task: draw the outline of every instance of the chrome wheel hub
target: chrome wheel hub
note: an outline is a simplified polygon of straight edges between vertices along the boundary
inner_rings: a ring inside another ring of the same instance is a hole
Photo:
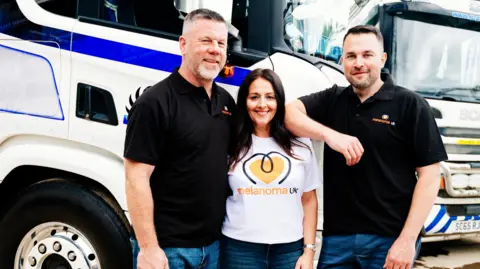
[[[25,235],[20,244],[17,250],[15,258],[15,269],[101,269],[98,256],[94,248],[85,236],[80,232],[71,226],[60,222],[50,222],[36,226]]]

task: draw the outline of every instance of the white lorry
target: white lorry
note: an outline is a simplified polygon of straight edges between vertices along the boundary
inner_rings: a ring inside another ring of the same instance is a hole
[[[438,0],[416,1],[382,0],[358,0],[350,5],[349,27],[360,24],[376,25],[381,31],[385,39],[385,49],[389,57],[385,67],[393,76],[396,83],[417,92],[427,100],[437,121],[449,158],[447,162],[442,163],[441,189],[422,232],[424,242],[455,239],[473,236],[480,236],[480,1],[472,0]]]
[[[287,100],[338,84],[347,85],[339,66],[316,57],[294,52],[289,44],[296,41],[296,46],[303,45],[292,37],[300,31],[284,20],[291,22],[292,6],[290,2],[275,0],[213,0],[207,1],[91,0],[0,0],[0,268],[43,269],[69,268],[78,269],[109,269],[130,268],[131,260],[130,237],[132,233],[127,210],[124,185],[123,148],[128,109],[142,91],[170,74],[181,62],[178,39],[181,33],[182,19],[189,10],[203,6],[220,12],[231,24],[227,67],[217,81],[235,97],[237,88],[249,70],[259,67],[272,68],[280,75],[287,91]],[[286,36],[286,25],[293,36]],[[322,150],[319,142],[317,154]]]
[[[54,269],[58,268],[91,269],[129,268],[131,261],[130,237],[132,233],[126,206],[122,152],[128,110],[137,97],[147,87],[166,77],[181,61],[178,43],[183,17],[187,12],[202,5],[220,12],[231,24],[227,67],[217,81],[235,97],[238,86],[248,71],[258,67],[272,68],[279,74],[286,88],[288,100],[326,88],[334,84],[347,85],[340,66],[329,60],[337,60],[342,46],[329,46],[335,42],[327,38],[344,31],[348,18],[348,1],[325,0],[302,1],[256,0],[152,1],[145,0],[0,0],[0,268]],[[476,155],[453,155],[449,157],[462,162],[444,164],[445,189],[439,195],[439,204],[447,201],[471,212],[478,201],[471,197],[447,197],[465,195],[475,189],[459,190],[458,184],[475,184],[474,168]],[[467,132],[462,143],[479,144],[474,135],[480,114],[474,103],[432,101],[444,116],[439,122],[446,142],[448,133]],[[324,5],[313,19],[301,7],[309,4]],[[476,215],[457,223],[455,227],[473,226]],[[477,147],[450,144],[449,152]],[[454,216],[445,205],[438,225],[444,222],[444,216]],[[322,143],[316,143],[320,166],[322,162]],[[322,227],[322,211],[319,207],[319,232]],[[342,5],[340,14],[331,13]],[[467,129],[467,123],[473,124],[474,128]],[[322,205],[320,188],[319,200]]]

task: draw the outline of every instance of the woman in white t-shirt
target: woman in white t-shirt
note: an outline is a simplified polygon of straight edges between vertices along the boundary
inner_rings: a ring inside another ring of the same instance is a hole
[[[248,74],[239,89],[237,100],[235,144],[233,144],[230,158],[229,185],[233,194],[227,198],[227,212],[222,229],[223,237],[221,244],[221,268],[231,269],[282,268],[295,269],[312,269],[315,250],[315,237],[317,221],[317,200],[315,191],[321,184],[321,177],[310,139],[297,138],[286,129],[284,124],[285,108],[285,95],[280,78],[270,69],[256,69]]]

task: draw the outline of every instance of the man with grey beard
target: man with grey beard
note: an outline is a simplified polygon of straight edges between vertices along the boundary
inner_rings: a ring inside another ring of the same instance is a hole
[[[231,132],[230,128],[235,107],[235,103],[231,95],[213,81],[225,65],[228,32],[226,23],[220,14],[206,9],[199,9],[188,14],[185,19],[182,35],[179,40],[182,62],[180,68],[166,78],[144,92],[137,100],[129,113],[124,152],[125,162],[127,203],[135,234],[133,242],[134,268],[145,269],[186,268],[197,268],[216,269],[219,265],[219,239],[221,235],[221,227],[225,214],[228,185],[227,176],[228,169],[227,152]]]
[[[375,269],[412,268],[420,248],[420,234],[424,223],[432,207],[440,185],[440,162],[446,160],[447,156],[435,121],[427,102],[414,92],[396,85],[390,75],[381,72],[387,58],[383,48],[383,38],[378,29],[372,26],[357,26],[350,29],[345,36],[342,57],[345,77],[351,83],[347,88],[337,86],[300,98],[287,105],[286,126],[296,135],[325,141],[324,162],[324,229],[318,268],[364,268]]]

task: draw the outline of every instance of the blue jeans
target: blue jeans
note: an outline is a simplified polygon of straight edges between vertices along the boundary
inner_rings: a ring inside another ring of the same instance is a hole
[[[388,251],[397,238],[389,237],[385,237],[367,234],[357,234],[355,235],[327,236],[322,238],[322,246],[317,268],[318,269],[351,269],[362,268],[375,269],[383,269]],[[414,262],[418,256],[421,246],[421,241],[419,237],[416,243],[416,254],[412,263],[412,269]]]
[[[221,248],[220,263],[222,269],[283,269],[294,269],[298,260],[303,253],[303,239],[295,242],[282,244],[260,244],[241,241],[223,236],[221,243]]]
[[[198,248],[163,248],[168,260],[169,266],[170,269],[219,269],[220,241],[216,241],[209,246]],[[132,248],[133,252],[133,269],[137,269],[137,257],[140,250],[138,244],[138,243],[135,239],[131,239]]]

